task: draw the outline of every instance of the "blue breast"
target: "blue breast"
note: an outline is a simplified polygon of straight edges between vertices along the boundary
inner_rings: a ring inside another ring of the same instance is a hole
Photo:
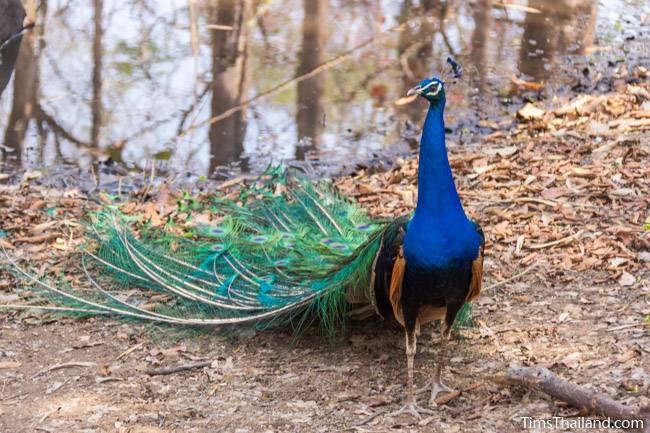
[[[434,218],[424,218],[416,213],[410,222],[404,240],[404,254],[408,265],[425,270],[431,270],[457,266],[468,263],[477,258],[479,251],[481,239],[474,225],[464,214],[460,215],[438,215]]]

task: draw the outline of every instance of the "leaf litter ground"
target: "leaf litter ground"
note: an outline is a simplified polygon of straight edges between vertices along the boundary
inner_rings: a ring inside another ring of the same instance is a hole
[[[213,332],[180,332],[102,318],[71,318],[28,311],[0,313],[0,432],[67,431],[165,432],[382,431],[513,432],[522,430],[521,417],[577,416],[578,411],[543,395],[490,382],[512,363],[544,365],[565,379],[606,393],[622,402],[650,405],[650,88],[647,71],[639,67],[605,94],[575,95],[565,101],[553,101],[551,109],[526,104],[513,118],[489,125],[494,131],[476,145],[450,146],[450,159],[466,210],[482,224],[487,236],[485,289],[473,310],[477,327],[459,330],[450,350],[451,359],[444,374],[450,385],[465,392],[436,409],[436,414],[422,420],[386,416],[402,404],[405,364],[402,333],[398,326],[374,318],[352,324],[344,339],[330,348],[313,328],[293,345],[288,330],[236,332],[227,336]],[[0,186],[2,246],[41,276],[65,271],[67,283],[84,287],[83,279],[68,254],[84,242],[80,225],[87,212],[113,199],[105,193],[91,198],[75,190],[50,189],[37,184],[38,173],[27,173],[20,184]],[[371,174],[363,171],[337,180],[338,187],[379,216],[395,216],[412,210],[416,200],[416,159],[404,158],[391,171]],[[200,204],[165,187],[148,191],[121,205],[121,211],[160,227],[169,219],[176,223],[172,230],[212,219]],[[18,288],[10,272],[0,272],[0,303],[27,303],[36,295],[27,287]],[[423,385],[432,372],[436,345],[424,337],[416,361],[416,381]],[[211,366],[164,376],[147,376],[147,369],[193,363],[210,360]],[[235,179],[220,186],[223,194],[235,194],[242,183]]]

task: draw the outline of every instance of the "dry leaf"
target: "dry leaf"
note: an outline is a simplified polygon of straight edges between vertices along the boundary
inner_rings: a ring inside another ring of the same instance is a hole
[[[537,107],[531,103],[526,103],[522,108],[517,111],[517,116],[524,120],[538,120],[542,119],[546,111],[542,109]]]
[[[624,271],[619,278],[618,283],[622,286],[632,286],[636,281],[634,276],[629,273],[625,271]]]

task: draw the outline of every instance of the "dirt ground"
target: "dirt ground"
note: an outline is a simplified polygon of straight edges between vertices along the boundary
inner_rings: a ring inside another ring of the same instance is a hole
[[[564,379],[604,393],[626,404],[650,406],[650,177],[649,166],[650,95],[647,71],[636,72],[602,95],[578,95],[547,110],[524,108],[508,122],[493,125],[494,132],[474,146],[450,146],[451,161],[466,208],[482,224],[487,236],[485,289],[473,309],[476,327],[459,330],[449,350],[449,363],[443,373],[448,385],[466,392],[435,409],[434,415],[418,420],[407,415],[389,416],[402,405],[406,379],[402,331],[395,325],[375,318],[351,324],[345,338],[330,347],[314,327],[293,344],[289,330],[239,331],[227,337],[217,332],[183,332],[102,318],[70,318],[31,311],[0,312],[0,432],[8,432],[319,432],[342,431],[373,432],[521,432],[523,417],[578,416],[579,411],[536,391],[500,385],[490,380],[504,373],[510,364],[545,366]],[[20,261],[41,270],[58,266],[78,240],[46,232],[53,213],[43,212],[57,204],[56,218],[82,218],[77,193],[46,190],[26,179],[20,184],[0,188],[3,246]],[[408,159],[387,173],[363,173],[337,181],[340,187],[378,215],[395,215],[409,210],[415,202],[415,160]],[[416,358],[416,383],[422,386],[431,375],[436,347],[425,327]],[[18,289],[10,272],[0,273],[0,303],[28,303],[34,294],[29,288]],[[191,363],[212,360],[211,366],[162,376],[148,376],[146,369]],[[148,217],[181,217],[172,209],[163,212],[160,198]],[[424,406],[429,396],[419,395]]]
[[[643,305],[644,292],[588,283],[580,287],[558,287],[539,283],[513,283],[485,294],[475,310],[481,324],[476,329],[462,331],[451,347],[451,361],[444,373],[449,385],[461,390],[477,383],[481,386],[437,409],[434,416],[418,421],[406,415],[395,417],[380,415],[362,425],[373,413],[397,410],[403,397],[405,363],[401,330],[376,320],[352,326],[347,339],[330,349],[318,335],[307,335],[290,346],[290,334],[276,331],[229,337],[206,334],[176,339],[168,332],[146,331],[143,326],[98,319],[57,321],[34,317],[20,321],[3,319],[0,341],[3,358],[20,363],[19,367],[2,370],[0,430],[4,432],[276,432],[382,431],[507,432],[521,431],[521,416],[547,418],[557,415],[576,415],[576,409],[568,408],[540,394],[506,388],[490,383],[490,378],[503,373],[511,362],[542,364],[575,383],[591,386],[623,401],[648,403],[650,333],[647,327],[637,326],[638,306]],[[214,367],[169,375],[149,377],[143,370],[152,366],[182,364],[198,360],[216,360]],[[416,383],[423,384],[432,373],[435,345],[423,338],[416,361]],[[77,367],[48,370],[65,363],[82,363]]]

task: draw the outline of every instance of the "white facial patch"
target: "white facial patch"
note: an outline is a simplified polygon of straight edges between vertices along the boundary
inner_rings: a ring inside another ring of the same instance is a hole
[[[442,88],[442,83],[438,82],[432,82],[430,83],[422,89],[423,91],[427,89],[433,85],[433,84],[437,84],[437,86],[436,90],[428,92],[426,94],[428,97],[437,95],[441,90]]]

